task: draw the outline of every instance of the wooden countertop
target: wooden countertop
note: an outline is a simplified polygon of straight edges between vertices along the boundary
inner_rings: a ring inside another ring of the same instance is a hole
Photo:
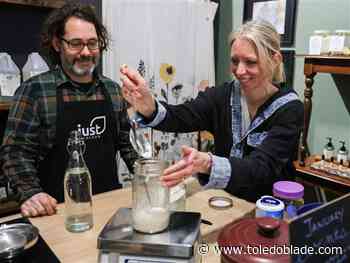
[[[39,228],[40,234],[54,252],[61,262],[82,262],[80,263],[97,262],[98,257],[97,238],[103,227],[116,211],[121,207],[131,207],[131,192],[129,187],[125,189],[117,190],[100,194],[93,197],[93,204],[94,226],[91,230],[81,233],[71,233],[65,230],[64,225],[64,204],[59,204],[57,215],[29,219],[33,224]],[[212,226],[201,224],[201,230],[203,241],[209,244],[211,248],[209,254],[202,257],[202,262],[213,263],[220,262],[220,256],[214,253],[214,247],[218,233],[223,227],[228,224],[243,217],[250,216],[254,212],[255,205],[244,200],[233,197],[222,190],[207,190],[198,192],[187,198],[186,202],[186,207],[187,211],[201,212],[202,218],[210,221],[214,224]],[[233,201],[233,207],[226,210],[217,210],[208,206],[208,198],[218,195],[230,197]],[[0,218],[0,223],[20,216],[19,214],[8,217]]]

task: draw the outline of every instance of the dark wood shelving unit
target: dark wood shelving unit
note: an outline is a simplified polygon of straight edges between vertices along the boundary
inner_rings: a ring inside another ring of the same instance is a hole
[[[63,6],[66,2],[66,0],[0,0],[0,4],[3,3],[9,4],[13,4],[24,5],[41,7],[54,8],[59,8]]]
[[[350,187],[350,179],[329,174],[325,172],[317,171],[311,168],[310,165],[314,160],[314,156],[310,156],[310,153],[308,149],[307,141],[311,116],[312,110],[312,102],[314,78],[317,73],[341,74],[350,75],[350,56],[319,56],[299,55],[295,55],[304,57],[304,72],[305,78],[304,101],[304,127],[300,150],[300,159],[295,164],[297,171],[319,179],[325,180],[329,182],[337,184],[341,187]]]

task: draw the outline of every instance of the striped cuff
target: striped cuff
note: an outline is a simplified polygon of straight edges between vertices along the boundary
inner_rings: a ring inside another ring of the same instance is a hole
[[[143,128],[150,127],[154,127],[161,123],[165,118],[167,111],[165,107],[160,103],[156,100],[157,105],[158,109],[158,113],[157,114],[153,120],[153,121],[149,123],[145,123],[144,120],[144,118],[140,115],[138,115],[137,121],[139,125],[139,127]]]
[[[222,189],[226,188],[231,176],[231,167],[230,163],[228,159],[223,157],[219,157],[215,155],[212,155],[212,162],[211,171],[208,183],[202,187],[205,189],[215,188],[218,189]]]

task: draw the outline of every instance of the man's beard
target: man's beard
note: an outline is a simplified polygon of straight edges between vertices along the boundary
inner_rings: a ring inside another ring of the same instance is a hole
[[[97,67],[98,63],[98,59],[97,57],[93,57],[83,56],[78,59],[74,59],[72,63],[66,59],[64,58],[62,59],[62,63],[65,68],[70,72],[75,75],[81,77],[87,76],[91,76],[92,75],[95,68]],[[94,64],[89,68],[81,68],[76,64],[79,62],[90,62],[90,61]]]

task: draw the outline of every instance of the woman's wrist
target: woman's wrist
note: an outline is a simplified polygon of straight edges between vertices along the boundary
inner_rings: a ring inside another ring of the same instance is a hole
[[[148,116],[141,114],[147,123],[149,123],[153,121],[157,115],[158,113],[158,105],[157,101],[154,101],[155,105],[154,106],[154,110],[148,114],[146,115]]]
[[[207,174],[210,174],[211,172],[211,170],[213,162],[213,157],[211,153],[212,152],[208,152],[206,153],[207,157],[206,166],[206,170]]]

